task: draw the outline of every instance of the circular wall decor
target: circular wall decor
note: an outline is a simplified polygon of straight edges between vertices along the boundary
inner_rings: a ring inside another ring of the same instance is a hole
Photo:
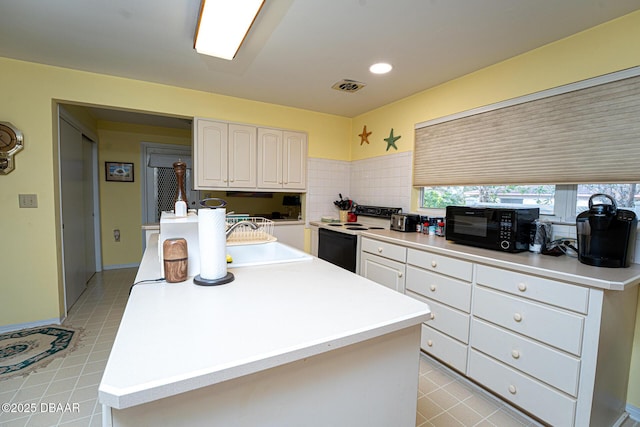
[[[13,158],[15,154],[23,148],[23,135],[21,131],[14,127],[11,123],[5,122],[0,122],[0,174],[7,174],[14,169],[14,163]]]

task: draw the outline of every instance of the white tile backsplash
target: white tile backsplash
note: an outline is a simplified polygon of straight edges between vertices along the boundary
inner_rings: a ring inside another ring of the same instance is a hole
[[[307,220],[318,220],[323,216],[331,216],[338,217],[338,211],[333,202],[339,199],[339,194],[354,199],[350,194],[350,174],[351,162],[314,158],[308,158],[308,187],[306,207],[306,216]]]
[[[409,212],[411,200],[412,152],[404,152],[349,162],[315,158],[308,158],[308,188],[306,208],[306,216],[308,220],[317,220],[324,216],[331,216],[338,217],[338,211],[333,202],[338,199],[340,194],[353,200],[357,204],[397,207],[401,207],[404,212]]]

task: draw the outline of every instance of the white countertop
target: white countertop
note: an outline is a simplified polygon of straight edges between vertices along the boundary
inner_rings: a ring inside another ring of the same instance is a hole
[[[540,276],[556,280],[560,280],[580,285],[608,290],[623,290],[627,287],[640,284],[640,264],[633,264],[627,268],[611,268],[590,266],[582,263],[575,258],[564,255],[557,257],[527,252],[515,253],[509,253],[479,248],[455,243],[447,240],[443,237],[425,235],[420,233],[406,233],[389,230],[371,230],[362,232],[362,236],[368,237],[417,249],[426,250],[443,255],[454,257],[474,262]]]
[[[157,283],[140,283],[133,288],[99,388],[99,399],[101,403],[114,408],[121,409],[222,382],[396,331],[421,323],[429,318],[430,311],[427,305],[321,260],[315,258],[309,261],[230,269],[236,280],[228,285],[208,287],[194,285],[191,280],[177,284]],[[144,256],[135,282],[159,278],[159,267],[157,255],[157,235],[153,235]]]

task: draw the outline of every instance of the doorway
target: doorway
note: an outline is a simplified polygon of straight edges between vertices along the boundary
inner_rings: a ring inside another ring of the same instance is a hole
[[[185,179],[186,195],[189,204],[187,209],[195,209],[198,196],[197,191],[193,190],[193,172],[190,146],[142,142],[141,147],[141,163],[146,166],[143,173],[142,180],[143,201],[142,206],[143,224],[157,224],[160,220],[161,212],[173,210],[177,183],[173,163],[180,160],[186,163],[187,167]]]
[[[86,288],[88,280],[97,272],[101,270],[99,247],[99,225],[97,190],[98,182],[96,137],[89,132],[83,130],[73,117],[60,106],[58,113],[59,145],[59,161],[62,257],[65,316]]]

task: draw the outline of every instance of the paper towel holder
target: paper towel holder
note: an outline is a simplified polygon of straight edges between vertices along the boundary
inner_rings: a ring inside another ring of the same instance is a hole
[[[199,275],[196,275],[193,280],[193,283],[202,286],[216,286],[226,284],[232,282],[235,278],[231,272],[227,272],[226,276],[216,279],[207,279],[203,278]],[[207,198],[199,201],[200,206],[203,208],[215,209],[218,208],[223,208],[228,204],[225,200],[217,198]],[[208,205],[205,203],[209,201],[217,201],[219,204],[215,206]]]

